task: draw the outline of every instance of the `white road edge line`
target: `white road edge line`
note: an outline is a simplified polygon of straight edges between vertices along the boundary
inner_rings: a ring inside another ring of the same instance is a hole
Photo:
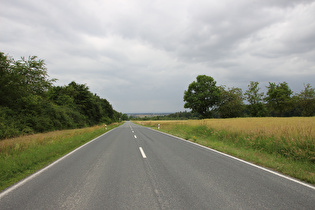
[[[134,134],[134,138],[137,138],[136,134],[135,136]]]
[[[77,148],[71,152],[58,159],[47,166],[41,169],[33,174],[18,182],[12,186],[0,193],[0,200],[5,196],[11,192],[25,184],[27,182],[33,179],[56,164],[72,154],[77,151],[89,144],[95,141],[105,135],[114,130],[118,128],[117,126],[116,128],[112,129],[90,141],[81,146]]]
[[[142,147],[139,147],[140,153],[141,151],[142,156],[144,159],[147,158],[146,155],[143,150]]]
[[[314,190],[315,190],[315,186],[313,186],[311,185],[298,180],[282,174],[268,169],[261,166],[259,166],[241,159],[235,157],[224,153],[213,149],[199,144],[195,143],[173,135],[152,129],[153,128],[147,128],[150,129],[153,131],[159,132],[169,136],[183,141],[203,148],[217,153],[222,155],[244,163],[260,169],[278,176],[289,180],[302,185],[310,188]]]

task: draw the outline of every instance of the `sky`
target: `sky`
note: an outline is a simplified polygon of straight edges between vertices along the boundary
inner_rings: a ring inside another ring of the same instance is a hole
[[[266,92],[266,86],[271,82],[277,83],[286,82],[295,93],[300,93],[308,82],[315,88],[315,0],[153,0],[18,0],[0,0],[0,51],[16,59],[35,55],[44,60],[50,77],[59,79],[54,85],[64,86],[74,81],[80,84],[86,84],[93,93],[108,100],[116,111],[124,113],[165,112],[184,111],[183,95],[189,84],[194,81],[198,75],[212,76],[218,85],[224,85],[228,88],[237,87],[246,91],[250,81],[258,81],[262,92]]]

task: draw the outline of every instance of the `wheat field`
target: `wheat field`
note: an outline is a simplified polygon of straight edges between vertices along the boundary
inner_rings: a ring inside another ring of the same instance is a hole
[[[224,130],[228,132],[247,134],[255,136],[283,138],[294,140],[298,139],[300,140],[304,139],[309,140],[315,139],[315,117],[304,117],[282,118],[275,118],[269,117],[267,118],[241,118],[219,119],[190,120],[168,121],[144,121],[138,122],[144,125],[154,126],[160,124],[161,128],[171,126],[177,125],[200,126],[202,125],[215,130]]]

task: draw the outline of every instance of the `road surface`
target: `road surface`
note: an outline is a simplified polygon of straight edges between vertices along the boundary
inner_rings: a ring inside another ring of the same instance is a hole
[[[241,161],[175,137],[134,124],[129,121],[121,126],[110,131],[30,177],[5,191],[0,194],[0,209],[112,209],[249,209],[315,209],[315,190],[314,186],[303,184]]]

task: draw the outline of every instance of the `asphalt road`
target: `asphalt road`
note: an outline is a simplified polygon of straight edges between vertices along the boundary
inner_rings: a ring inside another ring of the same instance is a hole
[[[43,170],[1,193],[0,198],[0,209],[112,209],[250,209],[315,209],[315,188],[295,181],[205,148],[171,136],[127,122],[121,126],[96,139]]]

